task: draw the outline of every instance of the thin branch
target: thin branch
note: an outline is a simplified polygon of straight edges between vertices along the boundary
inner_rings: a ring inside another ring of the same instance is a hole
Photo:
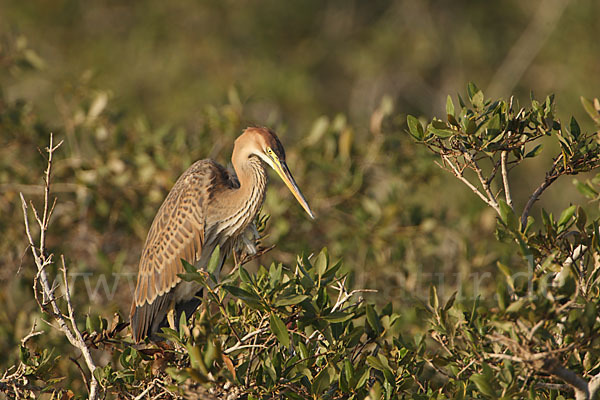
[[[34,322],[32,327],[30,333],[26,335],[22,340],[21,338],[21,346],[25,346],[27,341],[34,337],[44,333],[43,331],[35,331],[36,326],[36,322]]]
[[[511,194],[510,187],[508,179],[507,162],[507,151],[502,151],[501,156],[501,170],[505,196],[506,202],[509,207],[514,210],[512,197]]]
[[[487,204],[495,210],[499,216],[500,212],[498,205],[490,200],[474,186],[471,182],[467,180],[454,164],[450,160],[448,156],[442,154],[442,159],[450,166],[452,170],[451,172],[460,180],[465,184],[477,195]]]
[[[268,330],[265,328],[260,328],[247,334],[243,337],[239,339],[237,343],[231,347],[225,350],[224,351],[225,354],[230,354],[230,353],[242,348],[246,348],[259,347],[262,345],[244,345],[243,343],[249,339],[253,337],[262,333],[266,332]]]
[[[589,383],[572,371],[564,367],[554,358],[549,358],[544,363],[543,370],[556,377],[559,378],[568,384],[574,389],[576,400],[592,399],[592,393],[590,393]]]
[[[547,174],[545,179],[543,183],[533,192],[523,210],[521,217],[521,226],[524,227],[526,226],[528,216],[533,205],[537,201],[541,195],[561,174],[556,173],[554,174]]]
[[[46,234],[55,203],[49,205],[52,164],[54,151],[60,147],[62,141],[55,146],[53,142],[53,135],[50,134],[50,143],[46,150],[48,154],[44,180],[44,202],[42,218],[38,213],[35,207],[31,205],[34,216],[40,228],[39,245],[35,246],[29,223],[27,203],[22,193],[20,193],[25,230],[34,261],[38,271],[33,286],[35,298],[42,312],[49,312],[58,324],[58,328],[72,345],[80,350],[91,374],[89,389],[89,399],[95,400],[98,395],[98,382],[93,373],[96,367],[89,351],[76,324],[68,286],[66,280],[66,268],[63,256],[63,277],[65,281],[65,295],[68,311],[68,316],[64,315],[58,305],[58,300],[54,293],[55,288],[51,287],[45,268],[52,263],[52,254],[46,256],[45,242]],[[40,282],[44,301],[40,302],[37,296],[38,290],[37,283]],[[45,305],[50,305],[51,310],[46,309]],[[70,327],[66,320],[70,321]]]
[[[224,351],[225,354],[229,354],[237,350],[243,349],[246,348],[260,348],[265,349],[270,348],[267,346],[262,344],[254,345],[255,344],[240,345],[239,343],[234,346]]]
[[[81,375],[85,385],[88,390],[88,395],[89,393],[89,385],[88,380],[83,369],[78,361],[78,360],[73,357],[69,357],[69,358],[77,367]]]
[[[492,178],[491,176],[489,180],[484,178],[483,174],[481,169],[475,160],[474,161],[472,157],[466,150],[462,153],[466,160],[470,162],[471,168],[475,171],[482,186],[490,202],[495,205],[495,210],[496,208],[499,215],[499,209],[497,201],[490,188],[489,182]]]
[[[137,396],[136,395],[135,400],[140,400],[144,398],[156,385],[156,378],[148,387]]]
[[[346,278],[345,276],[342,280],[337,280],[337,287],[334,287],[334,289],[339,291],[338,298],[335,304],[332,308],[330,312],[332,313],[338,311],[343,305],[346,302],[353,296],[358,293],[362,293],[367,292],[376,293],[378,290],[370,289],[356,289],[348,292],[345,286]]]
[[[515,354],[521,354],[517,356],[503,353],[499,354],[492,353],[486,355],[492,358],[527,364],[529,367],[538,372],[542,371],[562,380],[574,389],[576,400],[587,400],[594,399],[597,391],[600,387],[600,375],[597,375],[588,382],[574,372],[564,367],[554,355],[569,351],[574,347],[574,343],[564,348],[540,353],[531,353],[528,348],[524,347],[512,339],[499,335],[491,335],[491,339],[503,342]]]

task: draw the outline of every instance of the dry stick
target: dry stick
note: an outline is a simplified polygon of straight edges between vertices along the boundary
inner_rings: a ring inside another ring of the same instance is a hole
[[[513,204],[512,195],[511,197],[510,187],[508,179],[507,162],[507,151],[502,151],[501,156],[501,169],[502,177],[504,188],[505,198],[508,206],[514,211]]]
[[[67,286],[65,290],[65,294],[67,301],[69,316],[65,316],[59,308],[53,289],[51,289],[45,269],[52,261],[52,255],[47,256],[44,254],[45,250],[45,237],[48,227],[48,223],[53,211],[54,207],[49,208],[50,178],[52,166],[52,157],[54,152],[62,143],[62,141],[55,146],[53,144],[53,135],[50,134],[50,146],[46,149],[48,153],[48,162],[45,174],[44,203],[43,218],[40,220],[36,210],[32,205],[33,212],[40,227],[40,237],[39,248],[36,248],[30,228],[28,217],[28,207],[26,202],[22,193],[20,193],[25,229],[29,244],[38,272],[34,284],[34,290],[36,290],[35,282],[39,279],[41,283],[44,300],[41,310],[45,311],[43,305],[50,304],[52,311],[52,315],[59,325],[59,329],[63,332],[69,342],[81,351],[87,366],[91,373],[91,380],[89,390],[89,399],[97,399],[98,383],[93,373],[96,367],[89,350],[83,340],[80,332],[75,323],[73,309],[70,299],[70,294]],[[72,328],[69,328],[66,319],[70,321]],[[63,263],[63,273],[66,274],[66,270]]]
[[[464,151],[463,154],[466,160],[470,162],[472,167],[476,173],[480,182],[490,201],[494,205],[499,215],[500,213],[499,207],[495,197],[492,192],[489,185],[488,180],[484,178],[481,169],[477,163],[467,151]]]
[[[498,205],[489,199],[474,186],[471,182],[466,179],[458,169],[450,160],[448,156],[442,154],[442,159],[449,164],[451,168],[454,175],[465,184],[476,194],[487,204],[491,207],[500,215],[500,211]]]

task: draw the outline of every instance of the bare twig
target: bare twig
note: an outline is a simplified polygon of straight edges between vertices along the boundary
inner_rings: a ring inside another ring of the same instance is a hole
[[[506,202],[509,207],[514,210],[513,206],[513,202],[510,190],[510,187],[508,179],[507,162],[507,151],[502,151],[501,156],[501,170],[503,183]]]
[[[497,201],[491,190],[489,183],[492,179],[492,175],[489,180],[484,177],[481,169],[477,163],[469,153],[467,150],[463,151],[463,155],[468,162],[470,163],[470,167],[475,171],[480,182],[484,190],[487,195],[489,201],[497,212],[499,213],[499,209]]]
[[[152,381],[150,385],[137,396],[136,395],[135,400],[140,400],[144,398],[152,389],[156,387],[157,383],[157,379],[156,379]]]
[[[332,307],[331,312],[332,313],[340,310],[344,303],[345,303],[353,296],[358,293],[362,293],[367,292],[376,293],[378,290],[370,289],[356,289],[348,292],[345,285],[346,279],[345,276],[342,280],[338,280],[337,283],[338,286],[333,288],[339,291],[338,298],[334,306]]]
[[[265,328],[262,328],[255,330],[247,334],[243,337],[239,339],[237,343],[233,346],[225,350],[224,351],[225,354],[229,354],[233,352],[242,348],[262,347],[260,346],[262,345],[244,345],[244,342],[251,338],[256,336],[267,331],[267,329]]]
[[[34,322],[32,327],[30,333],[25,336],[25,337],[21,339],[21,345],[24,347],[28,341],[32,338],[41,334],[43,334],[43,331],[35,331],[36,325],[36,323]]]
[[[88,380],[82,367],[81,366],[81,365],[77,359],[73,357],[69,357],[69,358],[77,367],[81,375],[85,385],[88,390],[88,395],[89,393],[89,385]]]
[[[524,227],[526,226],[528,216],[533,205],[539,198],[544,191],[560,176],[557,172],[553,174],[547,174],[545,179],[543,183],[536,189],[530,197],[523,210],[521,217],[521,226]]]
[[[600,387],[600,374],[596,375],[589,382],[572,371],[563,366],[560,361],[556,358],[556,354],[568,352],[573,349],[574,344],[559,349],[538,353],[531,353],[528,348],[523,346],[512,339],[501,335],[491,335],[490,338],[503,343],[510,349],[513,354],[521,354],[518,356],[503,353],[499,354],[487,354],[488,357],[498,359],[511,361],[526,364],[535,371],[547,373],[562,380],[574,390],[576,400],[588,400],[595,399]]]
[[[496,202],[489,199],[477,188],[468,180],[463,176],[462,172],[458,170],[458,169],[452,162],[448,156],[442,154],[442,158],[451,168],[451,172],[460,180],[465,184],[486,203],[496,211],[499,216],[500,212],[498,204]]]
[[[98,395],[98,382],[93,373],[96,366],[75,322],[74,312],[66,279],[66,268],[63,257],[63,276],[65,280],[65,298],[67,303],[68,315],[64,315],[58,304],[58,298],[54,295],[55,288],[51,287],[45,268],[52,263],[52,254],[46,255],[45,241],[50,219],[54,208],[55,201],[50,205],[50,194],[52,163],[54,151],[60,147],[62,141],[54,146],[52,134],[50,134],[50,143],[46,150],[48,154],[44,180],[44,204],[41,218],[34,206],[31,206],[33,213],[40,230],[39,245],[35,246],[29,223],[27,202],[21,192],[20,195],[24,220],[25,231],[38,272],[33,285],[36,300],[42,311],[50,313],[58,325],[58,329],[63,332],[69,342],[81,351],[91,376],[89,387],[89,399],[96,399]],[[38,280],[41,286],[43,297],[42,303],[37,296],[38,290]],[[50,311],[45,307],[50,304]]]

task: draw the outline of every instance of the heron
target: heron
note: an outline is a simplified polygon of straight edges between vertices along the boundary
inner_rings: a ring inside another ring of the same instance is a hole
[[[274,169],[309,216],[314,219],[314,215],[287,166],[284,149],[276,134],[268,128],[249,127],[235,140],[231,159],[234,172],[228,171],[225,167],[210,159],[199,160],[192,165],[180,176],[160,207],[153,221],[142,250],[130,318],[133,339],[137,344],[148,337],[152,341],[164,340],[157,335],[162,327],[172,325],[174,318],[180,318],[182,311],[189,317],[200,304],[201,286],[198,282],[185,282],[177,275],[184,272],[182,259],[202,270],[206,268],[214,250],[219,246],[222,266],[228,254],[237,248],[246,246],[251,254],[255,250],[252,240],[258,238],[254,221],[263,204],[267,183],[265,164]],[[220,266],[214,275],[219,274]]]

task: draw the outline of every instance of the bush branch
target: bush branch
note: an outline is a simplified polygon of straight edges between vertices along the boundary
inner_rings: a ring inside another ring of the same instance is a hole
[[[498,205],[494,198],[491,199],[487,197],[476,187],[468,180],[464,177],[461,171],[455,166],[447,155],[442,155],[442,159],[451,167],[451,172],[460,180],[465,184],[477,195],[487,204],[491,207],[500,215],[500,210]]]
[[[42,312],[48,312],[46,306],[50,305],[51,309],[50,313],[58,325],[58,329],[63,332],[67,339],[72,345],[80,350],[91,375],[89,387],[89,399],[96,399],[98,395],[98,382],[93,373],[96,366],[77,326],[75,321],[74,312],[66,279],[66,267],[62,256],[62,269],[65,286],[64,296],[67,304],[68,315],[64,314],[58,304],[58,300],[54,293],[54,289],[50,285],[45,268],[53,263],[52,254],[46,255],[45,241],[50,219],[54,208],[55,200],[51,206],[49,201],[50,193],[52,164],[54,152],[61,146],[62,141],[54,146],[52,134],[50,134],[50,143],[46,150],[48,154],[45,176],[43,213],[41,219],[33,204],[31,207],[35,218],[40,230],[39,242],[37,248],[30,229],[28,214],[28,205],[22,193],[20,193],[26,235],[38,271],[33,286],[35,295]],[[37,284],[39,280],[43,297],[43,303],[37,299]]]
[[[527,219],[534,203],[538,200],[541,195],[560,175],[558,174],[547,174],[545,179],[543,183],[536,189],[530,197],[523,210],[521,217],[521,226],[525,227],[527,223]]]
[[[510,187],[508,179],[507,162],[507,158],[508,154],[507,151],[502,151],[501,156],[501,170],[505,196],[506,202],[509,207],[514,210],[513,206],[513,202],[511,194]]]

